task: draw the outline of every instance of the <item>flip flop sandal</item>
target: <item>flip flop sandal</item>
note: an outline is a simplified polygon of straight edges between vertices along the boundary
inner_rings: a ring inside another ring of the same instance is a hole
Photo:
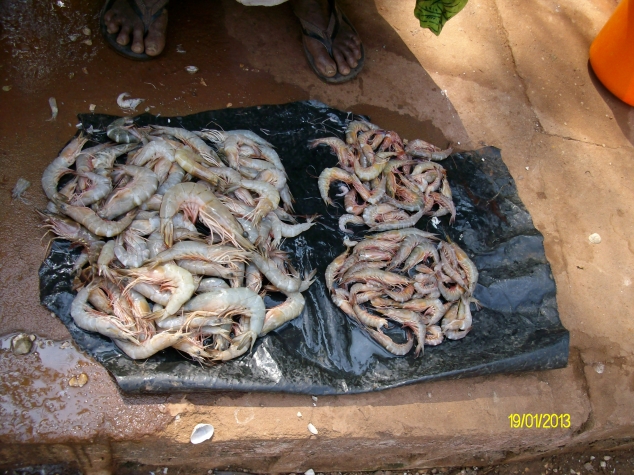
[[[128,45],[120,45],[116,40],[118,33],[112,34],[108,33],[107,26],[104,19],[105,13],[111,9],[116,0],[106,0],[105,4],[100,14],[100,29],[102,34],[108,45],[118,53],[129,59],[143,61],[155,58],[157,56],[151,56],[144,53],[136,53],[131,50],[132,38]],[[147,35],[149,28],[155,20],[159,18],[163,13],[168,3],[168,0],[156,4],[152,10],[148,9],[145,5],[142,0],[127,0],[130,7],[134,12],[142,21],[144,25],[144,37]]]
[[[361,45],[361,56],[356,67],[351,69],[350,73],[346,75],[339,73],[332,77],[328,77],[322,74],[316,66],[314,58],[308,49],[306,43],[306,37],[314,38],[324,45],[329,55],[334,61],[333,52],[333,42],[340,30],[341,23],[345,22],[354,33],[358,35],[356,30],[344,13],[338,7],[335,0],[329,0],[329,22],[328,26],[325,30],[308,21],[299,18],[302,27],[304,52],[310,65],[318,77],[326,83],[335,84],[343,83],[351,80],[356,77],[363,68],[365,57],[363,45]]]

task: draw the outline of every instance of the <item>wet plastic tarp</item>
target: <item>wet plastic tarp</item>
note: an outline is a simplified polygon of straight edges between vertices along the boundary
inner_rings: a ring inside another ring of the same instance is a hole
[[[142,393],[217,390],[264,391],[315,394],[341,394],[374,391],[416,382],[500,373],[561,368],[568,362],[569,333],[560,323],[556,301],[556,287],[544,252],[542,236],[534,227],[530,216],[518,196],[516,187],[496,147],[454,154],[444,161],[457,209],[457,219],[452,226],[444,216],[435,229],[430,220],[423,217],[417,227],[451,238],[470,254],[481,274],[474,295],[483,307],[473,315],[473,329],[463,340],[447,341],[436,347],[425,347],[424,357],[395,357],[371,340],[331,302],[323,277],[326,266],[344,250],[343,234],[338,228],[338,219],[344,209],[325,206],[317,189],[317,177],[323,168],[336,166],[336,159],[325,146],[312,150],[306,145],[310,139],[335,135],[343,138],[346,124],[354,116],[313,101],[281,105],[210,111],[183,117],[157,117],[145,114],[134,119],[139,125],[158,124],[197,130],[202,128],[251,129],[275,145],[288,172],[290,188],[297,201],[295,208],[298,215],[320,214],[319,225],[284,244],[300,271],[317,268],[317,280],[305,294],[307,304],[301,316],[258,341],[250,354],[235,360],[213,366],[200,366],[170,348],[144,361],[135,361],[122,354],[108,338],[76,328],[68,311],[73,298],[70,270],[78,252],[65,242],[56,242],[40,270],[41,302],[64,322],[78,346],[99,361],[113,376],[124,391]],[[95,141],[106,141],[105,128],[114,116],[80,115],[84,130],[92,130]]]

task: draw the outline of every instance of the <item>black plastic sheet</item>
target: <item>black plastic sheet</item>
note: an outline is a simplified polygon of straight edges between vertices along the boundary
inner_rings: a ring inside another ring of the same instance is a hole
[[[99,361],[112,374],[123,391],[142,393],[215,390],[263,391],[314,394],[350,394],[379,390],[416,382],[509,372],[563,368],[568,360],[569,333],[560,323],[556,301],[556,287],[544,252],[542,236],[534,227],[497,148],[489,147],[476,151],[454,154],[444,161],[458,213],[454,225],[448,224],[448,217],[441,218],[437,228],[425,217],[416,226],[457,242],[472,258],[481,273],[474,295],[483,307],[473,315],[473,330],[462,340],[444,342],[438,347],[425,347],[424,357],[395,357],[371,340],[331,302],[323,277],[326,266],[345,249],[342,242],[344,235],[338,228],[338,218],[343,212],[342,206],[328,208],[320,198],[316,178],[324,167],[336,166],[336,159],[325,146],[310,151],[306,143],[311,139],[336,135],[343,138],[346,125],[355,116],[312,101],[281,105],[210,111],[183,117],[164,118],[144,114],[134,119],[138,125],[155,124],[198,130],[202,128],[251,129],[275,145],[285,165],[299,215],[321,214],[318,225],[294,239],[287,239],[284,245],[301,271],[317,269],[317,280],[305,294],[307,304],[301,316],[256,342],[252,352],[238,359],[213,366],[203,366],[189,360],[170,348],[144,361],[135,361],[122,354],[108,338],[76,328],[68,311],[74,295],[71,289],[71,267],[79,252],[65,242],[56,242],[40,270],[41,302],[64,322],[78,346]],[[85,130],[93,131],[94,141],[106,141],[104,130],[115,117],[89,114],[79,116]],[[365,234],[357,227],[357,240]]]

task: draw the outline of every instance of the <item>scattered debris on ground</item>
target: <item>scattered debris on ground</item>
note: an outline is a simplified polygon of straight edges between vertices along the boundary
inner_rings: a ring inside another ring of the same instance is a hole
[[[578,453],[568,453],[533,459],[535,460],[488,466],[450,467],[428,468],[417,470],[392,470],[369,472],[315,472],[312,468],[304,473],[311,475],[499,475],[522,475],[526,474],[557,475],[574,475],[597,474],[626,475],[634,474],[634,449],[620,451],[585,451]],[[198,468],[151,466],[122,461],[113,472],[121,475],[154,474],[175,472],[181,475],[242,475],[249,474],[248,470],[231,469],[219,470],[206,470]],[[0,470],[0,475],[83,475],[77,466],[57,464],[55,465],[42,465]],[[288,475],[302,475],[303,471],[299,470]]]

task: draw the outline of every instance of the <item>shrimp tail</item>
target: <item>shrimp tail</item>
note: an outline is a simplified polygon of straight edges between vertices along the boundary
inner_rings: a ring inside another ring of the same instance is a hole
[[[167,247],[172,247],[174,239],[174,228],[173,221],[167,217],[167,219],[161,218],[161,232],[164,237],[164,241]]]
[[[98,275],[103,277],[109,281],[115,283],[119,280],[122,279],[116,275],[116,270],[109,268],[111,267],[105,266],[100,266],[98,269]]]

